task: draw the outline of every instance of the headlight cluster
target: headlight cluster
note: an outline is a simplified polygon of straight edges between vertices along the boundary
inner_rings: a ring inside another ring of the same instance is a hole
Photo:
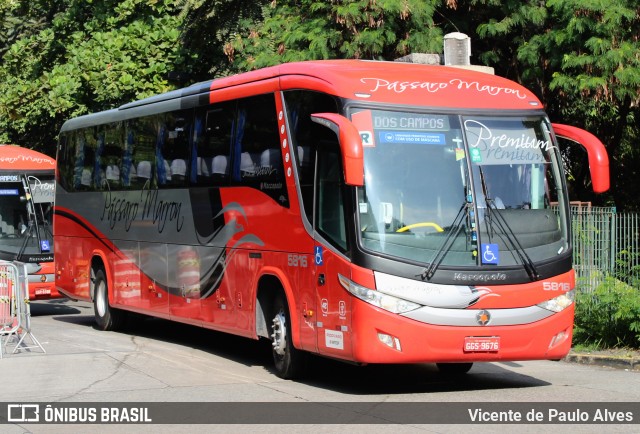
[[[574,302],[575,296],[575,288],[550,300],[545,301],[536,305],[540,307],[557,313],[565,309],[570,306]]]
[[[338,276],[341,284],[345,289],[358,298],[368,303],[388,311],[399,314],[417,309],[421,307],[421,305],[395,297],[364,287],[353,282],[349,279],[339,274]]]

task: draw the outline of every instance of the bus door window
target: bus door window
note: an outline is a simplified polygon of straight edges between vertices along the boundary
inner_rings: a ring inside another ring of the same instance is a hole
[[[191,159],[196,169],[191,171],[191,182],[196,185],[203,186],[222,186],[228,184],[231,164],[230,151],[235,113],[236,102],[226,102],[209,106],[206,110],[199,112],[196,116],[194,131],[194,148]]]
[[[346,252],[348,247],[347,243],[346,224],[343,193],[344,185],[340,150],[337,140],[330,142],[325,142],[318,145],[316,187],[316,229],[341,251]]]
[[[317,298],[316,305],[319,312],[318,317],[322,321],[322,325],[318,327],[316,343],[319,349],[327,353],[339,354],[343,357],[352,353],[351,340],[351,316],[353,300],[340,283],[339,276],[351,276],[351,263],[342,256],[349,256],[349,240],[347,229],[345,202],[347,188],[344,182],[342,158],[337,138],[334,134],[333,140],[318,141],[316,146],[317,152],[315,184],[315,215],[316,233],[322,236],[316,238],[314,253]]]

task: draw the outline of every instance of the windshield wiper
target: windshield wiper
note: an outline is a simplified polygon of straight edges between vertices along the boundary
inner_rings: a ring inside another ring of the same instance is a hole
[[[499,212],[494,199],[489,197],[489,192],[486,184],[485,177],[482,167],[479,167],[480,175],[480,179],[486,205],[484,219],[487,234],[490,241],[492,234],[497,233],[493,228],[494,215],[495,216],[497,225],[501,233],[497,234],[509,246],[511,251],[516,253],[520,261],[523,265],[530,279],[533,281],[539,280],[540,276],[532,260],[528,255],[510,226],[503,215]]]
[[[465,201],[459,210],[447,236],[436,252],[436,254],[428,267],[427,266],[419,276],[423,280],[430,280],[433,276],[457,237],[464,225],[463,224],[467,215],[466,211],[471,204],[466,202]]]
[[[490,220],[489,227],[492,224],[494,216],[496,217],[496,223],[501,233],[497,234],[507,242],[511,250],[516,253],[529,277],[533,281],[539,280],[540,276],[532,260],[526,252],[526,251],[520,243],[517,237],[503,215],[498,211],[491,199],[486,199],[487,203],[486,213],[487,213],[486,219]]]
[[[26,203],[27,213],[27,226],[21,234],[23,237],[23,243],[16,256],[16,260],[21,261],[29,243],[31,238],[35,236],[38,248],[41,249],[41,239],[40,226],[38,220],[38,216],[32,193],[27,179],[25,175],[22,175],[22,184],[27,197]],[[40,210],[44,219],[44,214],[41,207]]]

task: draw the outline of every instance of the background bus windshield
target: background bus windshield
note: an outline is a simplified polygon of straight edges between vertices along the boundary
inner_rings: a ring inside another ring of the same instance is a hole
[[[0,186],[0,236],[2,240],[0,251],[0,258],[7,260],[20,260],[24,262],[31,262],[30,257],[40,258],[42,256],[53,256],[52,218],[52,208],[54,196],[54,180],[50,177],[31,176],[15,176],[15,182],[3,182]]]

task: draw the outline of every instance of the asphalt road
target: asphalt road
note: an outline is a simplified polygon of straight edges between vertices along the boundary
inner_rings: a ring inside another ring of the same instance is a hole
[[[163,320],[142,318],[122,332],[102,332],[93,328],[93,305],[65,300],[32,303],[32,332],[46,352],[36,348],[22,349],[13,355],[11,344],[0,363],[1,402],[76,403],[192,403],[195,409],[205,403],[238,403],[229,412],[245,412],[249,424],[178,425],[200,420],[176,417],[175,425],[126,425],[126,432],[254,432],[259,422],[261,432],[283,432],[282,419],[260,418],[259,411],[267,411],[272,407],[256,408],[246,403],[282,404],[285,409],[292,403],[303,403],[313,412],[309,415],[310,425],[300,424],[298,419],[287,422],[287,432],[335,432],[345,430],[333,420],[323,421],[311,403],[345,403],[347,417],[363,415],[347,406],[354,404],[380,405],[380,413],[397,411],[393,404],[405,403],[407,409],[423,404],[426,412],[437,412],[438,424],[413,422],[398,425],[398,418],[387,414],[387,424],[356,417],[348,427],[350,432],[492,432],[506,428],[513,432],[537,432],[551,430],[565,432],[638,432],[640,427],[640,372],[562,362],[541,361],[476,364],[468,374],[460,377],[445,377],[432,365],[355,366],[321,358],[313,358],[309,375],[302,381],[285,381],[273,375],[269,347],[251,340]],[[632,424],[575,424],[539,425],[534,424],[494,425],[487,422],[459,425],[473,411],[479,408],[517,410],[520,403],[544,409],[552,403],[561,403],[571,410],[601,405],[616,410],[632,402]],[[0,426],[0,432],[71,432],[121,432],[123,425],[66,425],[6,423]],[[452,424],[440,424],[446,409],[450,409]],[[369,417],[375,409],[364,411]]]

